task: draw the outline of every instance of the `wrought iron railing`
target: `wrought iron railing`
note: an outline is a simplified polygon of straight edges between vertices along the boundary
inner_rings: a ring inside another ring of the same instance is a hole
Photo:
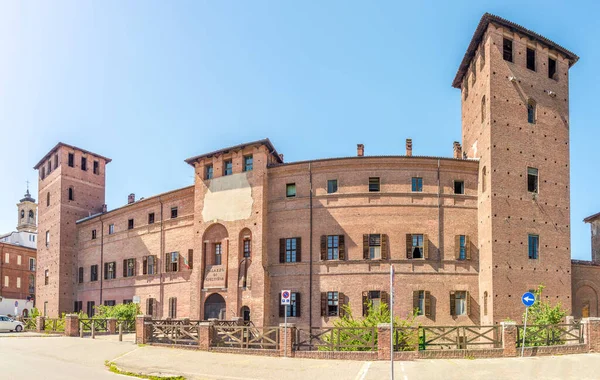
[[[496,325],[494,326],[425,326],[419,328],[419,350],[445,349],[471,349],[502,348],[502,335],[501,326]]]
[[[548,346],[574,344],[584,343],[582,324],[578,323],[572,324],[542,325],[526,325],[525,342],[525,347],[540,346]],[[522,347],[523,343],[523,337],[524,325],[517,325],[517,347]]]
[[[280,327],[261,327],[237,326],[213,326],[213,338],[211,344],[214,347],[221,347],[255,349],[278,349],[279,345],[280,331]]]
[[[294,348],[298,350],[340,351],[373,351],[377,350],[377,327],[325,327],[321,328],[315,327],[309,328],[300,328],[296,329],[296,334]]]

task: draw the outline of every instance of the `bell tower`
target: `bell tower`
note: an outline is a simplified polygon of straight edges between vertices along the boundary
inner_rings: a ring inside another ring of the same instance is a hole
[[[569,115],[569,69],[579,59],[576,55],[548,39],[517,24],[493,15],[485,14],[480,21],[453,83],[462,92],[462,136],[464,150],[468,158],[479,160],[478,218],[478,235],[480,257],[479,304],[488,306],[481,308],[481,324],[495,323],[510,318],[520,322],[523,310],[520,300],[522,293],[545,285],[544,296],[570,310],[571,298]]]
[[[35,233],[37,230],[37,224],[36,220],[37,216],[37,207],[36,200],[31,196],[29,190],[28,186],[24,197],[17,205],[18,214],[18,218],[17,231],[22,232],[28,232]]]

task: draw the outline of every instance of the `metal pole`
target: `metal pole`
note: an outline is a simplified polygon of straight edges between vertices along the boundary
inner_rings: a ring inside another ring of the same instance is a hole
[[[528,316],[528,307],[526,307],[526,311],[524,324],[523,335],[522,348],[521,353],[521,357],[523,357],[524,353],[525,342],[526,328]]]
[[[95,321],[92,320],[91,325],[91,338],[94,339],[95,339]]]
[[[390,380],[394,380],[394,319],[393,315],[394,294],[393,287],[394,269],[393,265],[390,265],[390,306],[389,304],[390,310]]]
[[[287,320],[288,308],[288,304],[285,304],[284,326],[284,357],[287,357]]]
[[[122,341],[123,335],[123,322],[120,322],[119,325],[119,341]]]
[[[80,322],[79,327],[79,332],[80,338],[83,338],[84,336],[84,329],[83,322]]]

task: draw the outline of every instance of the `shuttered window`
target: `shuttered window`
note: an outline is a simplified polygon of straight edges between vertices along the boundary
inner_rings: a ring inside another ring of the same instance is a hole
[[[147,300],[146,298],[146,315],[149,315],[153,317],[154,319],[156,316],[157,310],[156,299],[152,298],[148,298]]]
[[[173,297],[169,298],[169,314],[168,312],[169,318],[175,319],[176,317],[177,319],[177,299],[176,297]]]
[[[115,279],[116,277],[116,262],[109,262],[104,264],[104,279],[108,280],[111,279]]]
[[[152,275],[156,274],[156,268],[157,260],[156,256],[150,255],[149,256],[145,256],[143,259],[143,274],[146,275]]]
[[[329,316],[339,316],[343,315],[343,307],[345,300],[343,293],[336,291],[330,291],[326,292],[321,292],[321,315],[326,317]]]
[[[417,315],[431,316],[431,296],[429,291],[422,290],[418,290],[413,292],[413,308],[416,312]]]
[[[406,237],[407,259],[428,259],[428,234],[407,234]]]
[[[136,260],[133,258],[129,258],[131,259],[127,259],[123,260],[123,277],[130,277],[135,276],[135,268]]]
[[[450,294],[450,312],[452,316],[470,315],[470,301],[469,292],[465,291],[451,291]]]
[[[320,256],[322,261],[331,260],[345,260],[345,240],[344,235],[321,235],[321,254]]]
[[[179,253],[177,252],[171,252],[166,254],[166,259],[165,268],[166,272],[178,272],[179,270]]]
[[[97,281],[98,279],[98,265],[92,265],[90,269],[90,281]]]
[[[290,304],[287,309],[287,317],[301,317],[301,294],[298,292],[292,292],[290,296]],[[279,305],[279,317],[283,318],[285,315],[285,305]],[[278,300],[282,299],[281,298],[281,293],[279,293]]]
[[[301,262],[301,238],[297,237],[298,238],[284,238],[280,239],[280,263],[284,263]]]
[[[386,291],[373,290],[368,291],[364,291],[362,294],[362,315],[367,317],[370,308],[375,309],[373,310],[378,310],[381,305],[385,304],[389,306],[389,295]]]
[[[363,259],[368,260],[375,260],[384,259],[384,260],[388,258],[388,236],[385,234],[364,234],[363,237]]]
[[[470,238],[466,235],[455,235],[455,260],[471,260],[470,247]]]

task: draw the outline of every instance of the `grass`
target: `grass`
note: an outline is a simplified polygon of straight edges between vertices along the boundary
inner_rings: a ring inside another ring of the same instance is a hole
[[[147,375],[126,371],[121,370],[113,363],[105,360],[105,364],[108,368],[110,372],[117,374],[134,377],[142,379],[155,380],[187,380],[182,376],[159,376]]]

